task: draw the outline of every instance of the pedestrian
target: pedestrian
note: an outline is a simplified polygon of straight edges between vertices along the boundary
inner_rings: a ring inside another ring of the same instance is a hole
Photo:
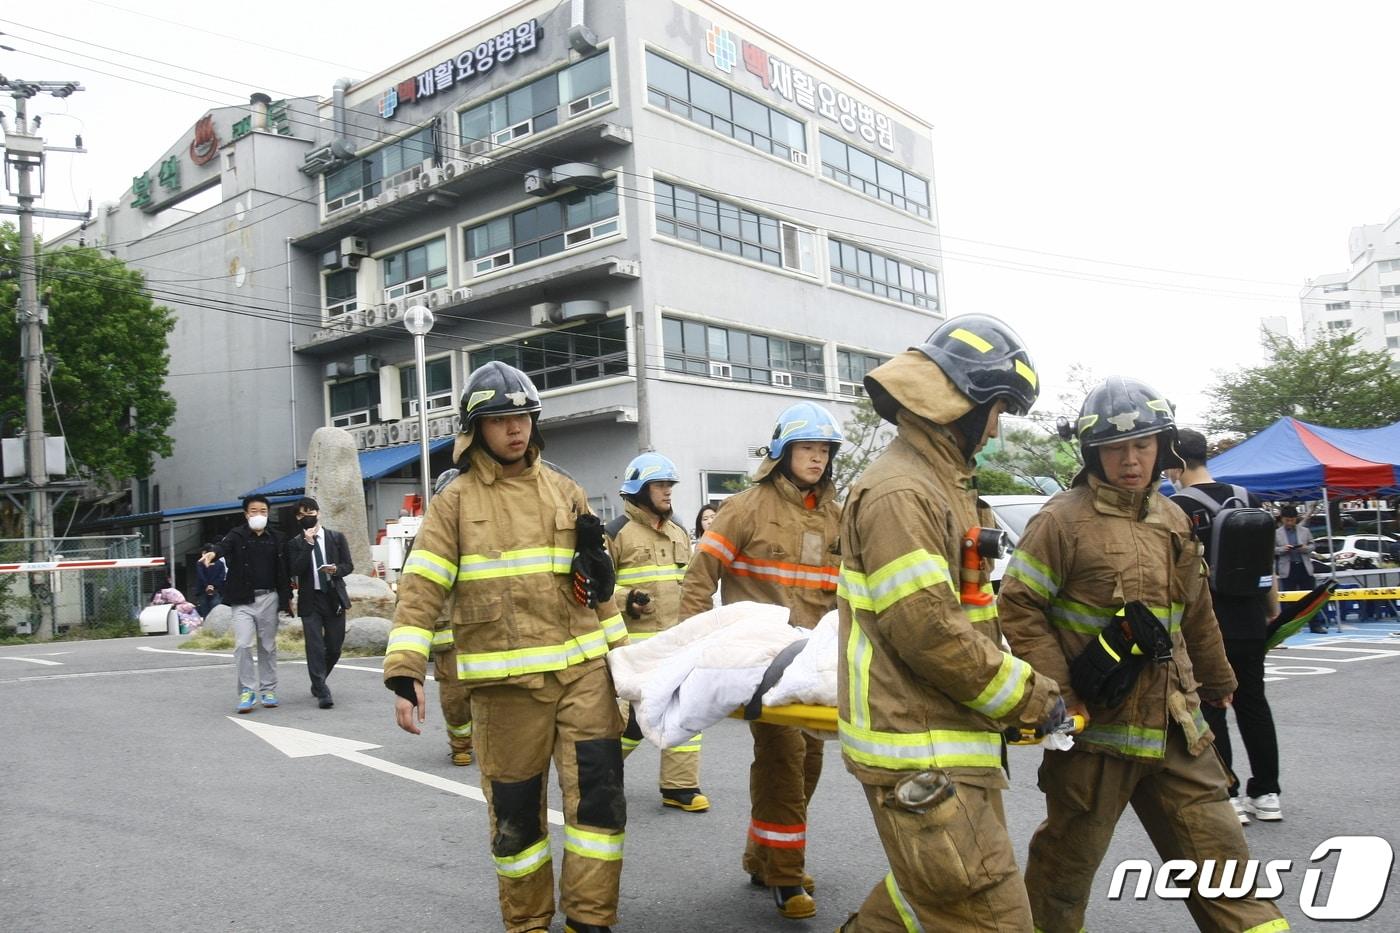
[[[207,618],[214,607],[222,604],[222,593],[227,574],[227,564],[222,558],[207,566],[200,560],[196,564],[196,576],[198,591],[198,610],[201,618]],[[213,550],[214,545],[206,542],[201,549],[201,553]]]
[[[694,527],[691,537],[693,543],[697,543],[712,524],[720,506],[715,503],[707,503],[702,505],[695,518]]]
[[[692,553],[688,532],[674,521],[671,501],[679,476],[673,461],[657,453],[642,453],[627,465],[620,491],[624,504],[624,513],[606,526],[615,562],[618,590],[623,594],[624,612],[630,642],[644,640],[679,623],[680,587]],[[701,734],[696,734],[682,744],[661,751],[660,792],[663,806],[687,812],[706,812],[711,804],[699,786]],[[619,701],[626,721],[621,741],[624,760],[640,745],[643,732],[628,701]]]
[[[1088,724],[1069,750],[1046,750],[1038,776],[1048,813],[1032,837],[1025,877],[1035,928],[1046,933],[1081,931],[1094,878],[1123,809],[1130,803],[1163,860],[1186,859],[1204,873],[1185,898],[1199,929],[1261,932],[1288,929],[1275,905],[1252,895],[1208,900],[1198,892],[1250,858],[1242,828],[1228,800],[1227,781],[1200,706],[1227,707],[1236,685],[1211,607],[1205,569],[1184,513],[1155,490],[1162,469],[1183,467],[1174,449],[1177,432],[1170,403],[1137,379],[1112,377],[1089,391],[1075,428],[1084,464],[1068,490],[1057,494],[1030,520],[1006,570],[999,596],[1001,624],[1015,654],[1060,683],[1069,712],[1086,715]]]
[[[555,912],[554,885],[546,811],[550,761],[558,768],[565,825],[560,897],[567,933],[608,933],[616,915],[626,815],[616,693],[604,657],[610,646],[626,640],[626,629],[613,598],[613,570],[600,521],[591,513],[582,487],[540,459],[544,443],[537,424],[542,406],[536,388],[521,370],[493,361],[471,373],[460,404],[461,431],[453,451],[460,474],[432,499],[405,566],[384,665],[385,684],[395,692],[395,717],[400,728],[417,735],[426,717],[423,686],[436,621],[451,592],[457,678],[469,684],[474,748],[490,813],[490,846],[496,868],[502,917],[507,931],[546,931]]]
[[[977,498],[974,456],[997,432],[1001,413],[1026,414],[1038,396],[1036,371],[1021,339],[1001,321],[984,315],[963,315],[940,326],[924,343],[875,368],[863,380],[879,416],[896,426],[896,436],[851,488],[843,517],[838,682],[838,727],[845,766],[861,783],[891,869],[840,931],[946,930],[1023,932],[1032,928],[1030,907],[1006,826],[1001,792],[1009,786],[1002,761],[1002,729],[1038,726],[1044,735],[1060,726],[1066,714],[1056,683],[1004,650],[989,581],[991,558],[961,572],[963,540],[977,538],[977,528],[997,528],[994,516]]]
[[[1311,591],[1316,585],[1311,562],[1315,547],[1314,539],[1309,529],[1299,523],[1299,513],[1296,505],[1286,504],[1279,509],[1280,523],[1275,533],[1275,572],[1281,581],[1281,589],[1288,591]]]
[[[1265,662],[1268,625],[1280,612],[1277,577],[1269,573],[1270,585],[1249,595],[1221,592],[1213,586],[1210,591],[1213,610],[1220,629],[1227,657],[1237,682],[1232,702],[1234,713],[1252,771],[1242,799],[1239,795],[1240,783],[1233,769],[1233,756],[1226,708],[1207,704],[1202,709],[1229,777],[1229,797],[1241,824],[1248,824],[1251,813],[1264,822],[1282,819],[1279,797],[1279,751],[1275,725],[1265,691]],[[1215,482],[1206,465],[1206,437],[1193,429],[1178,430],[1178,451],[1185,465],[1172,480],[1178,490],[1195,489],[1223,507],[1238,495],[1236,486]],[[1227,556],[1210,553],[1212,509],[1189,494],[1178,494],[1172,499],[1185,512],[1210,566]],[[1252,494],[1247,495],[1247,505],[1262,510],[1262,503]],[[1272,565],[1267,536],[1263,542],[1265,562]]]
[[[355,570],[348,543],[342,532],[324,528],[320,523],[320,508],[316,500],[308,496],[297,501],[296,512],[300,533],[289,538],[286,547],[288,573],[297,580],[297,608],[303,624],[311,695],[318,698],[320,709],[331,709],[335,704],[327,680],[340,657],[346,633],[346,613],[351,603],[345,578]]]
[[[254,494],[242,500],[245,523],[230,530],[220,542],[202,553],[201,564],[206,567],[221,559],[227,564],[227,575],[224,586],[224,601],[233,608],[234,653],[239,695],[236,709],[239,714],[249,713],[259,700],[264,708],[276,708],[278,613],[290,612],[291,590],[285,567],[284,541],[281,533],[268,527],[269,503],[265,496]],[[255,672],[254,665],[254,645],[257,649]]]
[[[751,487],[729,498],[700,541],[683,580],[680,613],[682,620],[712,608],[717,587],[724,605],[750,600],[789,608],[791,625],[810,629],[834,607],[839,557],[838,544],[840,509],[832,480],[832,461],[843,439],[835,419],[823,406],[801,401],[780,414]],[[750,723],[755,750],[750,772],[751,820],[742,864],[753,885],[770,888],[780,914],[791,920],[815,915],[814,882],[805,870],[806,811],[821,772],[823,742],[797,728],[756,721]]]

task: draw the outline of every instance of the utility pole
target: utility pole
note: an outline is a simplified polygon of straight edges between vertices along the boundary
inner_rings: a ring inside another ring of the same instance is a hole
[[[19,217],[20,258],[19,267],[20,292],[17,319],[21,326],[21,346],[24,369],[26,478],[29,488],[32,561],[51,560],[53,531],[49,500],[43,408],[44,355],[43,350],[43,328],[46,309],[40,307],[33,226],[33,216],[86,220],[89,213],[34,208],[33,201],[42,194],[45,146],[42,138],[30,130],[27,109],[28,100],[41,92],[64,98],[83,88],[75,82],[26,82],[0,77],[0,90],[8,91],[15,102],[15,127],[4,132],[6,188],[11,166],[17,170],[17,209],[0,205],[0,213],[16,213]],[[39,617],[34,634],[41,639],[53,635],[52,594],[46,574],[31,574],[31,595]],[[39,192],[35,193],[31,172],[39,170]],[[79,146],[63,151],[82,151]]]

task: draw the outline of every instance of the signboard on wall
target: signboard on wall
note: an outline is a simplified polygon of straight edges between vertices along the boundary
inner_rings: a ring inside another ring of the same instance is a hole
[[[456,56],[406,79],[386,89],[377,101],[377,113],[384,119],[391,119],[399,107],[430,98],[456,85],[464,85],[519,56],[535,53],[544,32],[536,19],[530,19],[461,52]]]

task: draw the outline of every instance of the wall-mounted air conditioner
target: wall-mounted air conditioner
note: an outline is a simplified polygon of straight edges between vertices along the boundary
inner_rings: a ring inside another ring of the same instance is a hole
[[[380,366],[380,361],[377,357],[367,354],[360,354],[352,358],[352,374],[358,376],[371,374],[379,372]]]

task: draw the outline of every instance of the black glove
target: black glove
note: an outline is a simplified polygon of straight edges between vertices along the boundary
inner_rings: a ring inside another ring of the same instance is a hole
[[[398,696],[408,700],[416,709],[417,701],[414,679],[408,676],[400,676],[390,677],[385,683],[386,687],[391,690]]]
[[[638,621],[642,616],[644,607],[651,603],[651,597],[645,591],[634,589],[629,592],[626,599],[626,611],[629,617]]]
[[[1067,721],[1067,713],[1065,704],[1062,698],[1057,697],[1052,708],[1045,718],[1036,728],[1035,732],[1037,737],[1043,737],[1057,732]]]
[[[601,521],[594,514],[579,515],[576,521],[576,549],[571,566],[575,599],[581,604],[595,609],[597,604],[612,598],[616,580],[614,566],[604,544],[604,534]]]

